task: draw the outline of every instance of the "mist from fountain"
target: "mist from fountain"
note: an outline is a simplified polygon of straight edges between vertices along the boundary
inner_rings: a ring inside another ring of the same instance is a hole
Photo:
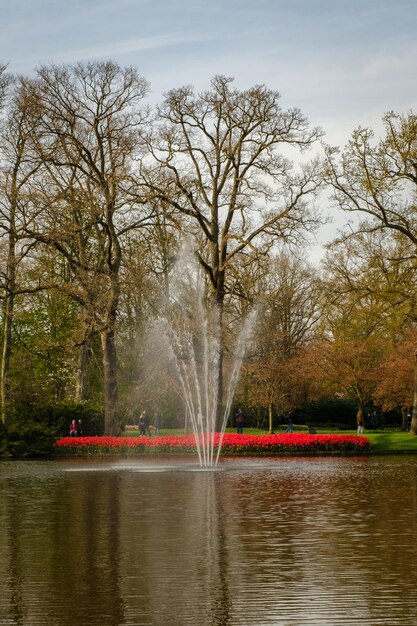
[[[175,280],[171,289],[170,300],[165,321],[169,342],[182,389],[187,413],[194,433],[198,458],[201,467],[217,467],[220,456],[222,444],[247,344],[252,332],[256,315],[255,309],[247,315],[235,343],[229,377],[226,381],[222,412],[217,423],[218,405],[218,395],[221,353],[221,318],[217,305],[208,306],[204,299],[203,278],[189,249],[185,247],[181,254],[175,270]]]

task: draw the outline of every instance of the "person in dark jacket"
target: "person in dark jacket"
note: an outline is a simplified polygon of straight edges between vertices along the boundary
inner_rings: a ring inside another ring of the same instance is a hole
[[[151,436],[150,425],[150,419],[146,411],[147,410],[143,410],[140,416],[139,421],[139,433],[142,437],[142,435],[146,435]]]
[[[239,434],[243,434],[243,431],[244,417],[242,412],[240,408],[235,416],[235,420],[237,428],[237,433]]]

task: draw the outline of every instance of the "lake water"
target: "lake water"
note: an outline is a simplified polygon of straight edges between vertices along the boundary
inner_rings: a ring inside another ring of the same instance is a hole
[[[263,625],[284,626],[417,625],[417,456],[386,457],[242,459],[224,460],[216,471],[199,470],[194,460],[161,460],[125,458],[96,460],[80,459],[40,462],[0,462],[0,626],[235,626]]]

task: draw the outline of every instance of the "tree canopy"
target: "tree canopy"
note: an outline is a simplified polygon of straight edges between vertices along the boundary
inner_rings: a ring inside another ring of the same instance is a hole
[[[214,75],[208,89],[197,94],[192,86],[172,88],[155,107],[146,102],[150,84],[136,69],[108,61],[61,66],[52,64],[39,67],[32,77],[10,76],[0,64],[0,105],[2,109],[0,136],[0,284],[2,344],[0,391],[3,422],[12,421],[20,413],[33,414],[33,407],[60,402],[93,403],[105,409],[104,432],[115,434],[145,406],[171,422],[186,421],[184,399],[167,350],[158,341],[153,323],[173,296],[181,247],[187,238],[202,273],[203,305],[216,308],[219,353],[218,396],[221,405],[224,376],[231,372],[232,347],[243,318],[254,305],[259,308],[257,327],[247,347],[247,358],[237,395],[240,405],[269,422],[269,430],[303,404],[326,398],[345,398],[356,403],[359,416],[373,410],[407,412],[414,406],[412,432],[417,435],[417,396],[414,387],[416,312],[415,302],[417,223],[417,120],[414,113],[387,113],[384,118],[384,136],[377,138],[371,129],[357,128],[345,148],[322,147],[323,130],[312,127],[299,108],[283,109],[280,94],[262,84],[240,90],[230,76]],[[336,237],[319,266],[308,261],[308,241],[323,219],[321,191],[330,187],[334,206],[360,217]]]

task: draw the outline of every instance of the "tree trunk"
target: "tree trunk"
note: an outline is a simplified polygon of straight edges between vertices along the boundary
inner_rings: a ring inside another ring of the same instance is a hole
[[[3,423],[6,424],[8,418],[7,414],[10,402],[10,383],[9,378],[12,343],[12,326],[14,310],[16,270],[16,238],[14,228],[14,208],[12,207],[10,211],[10,227],[8,247],[8,254],[6,270],[6,292],[3,310],[4,321],[3,324],[3,344],[0,377],[1,418]]]
[[[117,387],[117,353],[115,339],[116,320],[120,294],[119,273],[121,261],[121,249],[113,223],[114,205],[114,198],[107,188],[106,222],[108,230],[109,244],[111,251],[111,255],[108,261],[109,268],[110,290],[108,297],[104,329],[101,334],[101,339],[103,356],[104,376],[105,425],[105,434],[116,436],[121,435],[121,425],[120,420],[117,416],[117,402],[118,398]]]
[[[273,407],[272,403],[269,403],[268,407],[269,423],[269,434],[274,434],[273,421]]]
[[[401,430],[403,431],[407,431],[409,416],[411,417],[411,413],[408,407],[403,407],[401,408],[402,420],[402,425]]]
[[[216,425],[216,430],[218,431],[222,428],[223,415],[225,408],[224,409],[223,394],[224,381],[223,368],[224,359],[223,340],[223,333],[221,336],[221,343],[219,353],[219,365],[217,385],[217,392],[218,394],[217,398]]]
[[[117,358],[115,342],[115,334],[113,329],[106,330],[101,333],[101,340],[103,356],[104,376],[104,392],[105,414],[105,435],[119,436],[121,431],[120,423],[117,417],[116,411],[117,407]]]
[[[215,430],[217,431],[221,430],[222,426],[224,407],[223,397],[224,377],[223,369],[224,365],[224,339],[223,318],[224,296],[223,290],[216,292],[215,306],[218,308],[218,322],[219,326],[218,330],[219,334],[219,346],[218,365],[217,388],[216,426]]]
[[[89,398],[89,389],[88,370],[90,347],[90,340],[88,340],[80,346],[78,358],[78,365],[75,383],[75,401],[79,403],[86,402]]]
[[[362,400],[359,400],[359,402],[356,419],[358,428],[364,426],[364,417],[363,404]]]
[[[409,433],[413,435],[417,435],[417,350],[415,354],[414,369],[414,390],[413,407],[411,424]]]
[[[10,291],[6,296],[4,308],[3,341],[2,359],[1,363],[0,382],[1,412],[1,418],[3,423],[6,424],[8,415],[7,416],[10,399],[10,391],[9,376],[11,352],[12,332],[12,326],[14,302],[14,294]]]

